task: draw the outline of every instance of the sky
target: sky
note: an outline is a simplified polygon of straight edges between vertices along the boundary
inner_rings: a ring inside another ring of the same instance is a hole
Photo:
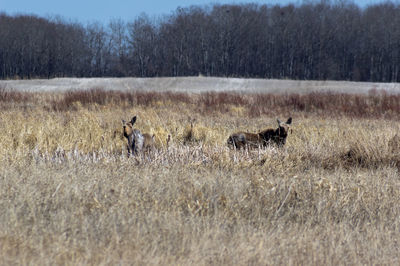
[[[99,22],[106,23],[113,19],[121,19],[127,22],[132,21],[138,16],[143,13],[155,17],[170,14],[179,7],[187,7],[192,5],[203,6],[211,4],[230,4],[253,3],[274,5],[276,4],[285,5],[289,3],[300,4],[304,1],[298,0],[285,0],[281,1],[271,0],[239,0],[241,1],[233,0],[0,0],[0,12],[4,12],[9,15],[24,14],[36,15],[42,17],[60,17],[69,21],[83,23]],[[384,0],[354,0],[353,2],[362,7],[377,3],[384,2]]]

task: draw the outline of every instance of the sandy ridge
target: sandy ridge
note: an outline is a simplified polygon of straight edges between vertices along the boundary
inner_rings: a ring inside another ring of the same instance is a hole
[[[24,91],[64,91],[74,89],[81,89],[102,88],[108,90],[116,90],[129,91],[133,90],[146,91],[150,90],[161,91],[187,92],[198,93],[212,91],[233,91],[243,93],[299,93],[301,94],[316,91],[348,93],[359,93],[363,94],[368,93],[372,90],[384,90],[388,93],[400,93],[400,83],[381,83],[338,81],[299,81],[293,80],[259,79],[227,78],[209,77],[164,77],[160,78],[65,78],[22,80],[0,80],[0,88],[14,89]]]

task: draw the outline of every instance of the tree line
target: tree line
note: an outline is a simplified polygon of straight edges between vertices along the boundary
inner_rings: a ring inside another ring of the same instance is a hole
[[[167,15],[157,18],[151,18],[144,13],[132,21],[116,19],[105,25],[95,21],[86,25],[57,18],[44,18],[33,15],[8,15],[0,12],[0,78],[104,77],[120,77],[191,76],[195,75],[214,76],[320,80],[342,80],[388,82],[400,82],[400,3],[386,2],[362,8],[348,1],[322,1],[316,2],[305,2],[299,5],[273,5],[247,4],[194,6],[179,8]]]

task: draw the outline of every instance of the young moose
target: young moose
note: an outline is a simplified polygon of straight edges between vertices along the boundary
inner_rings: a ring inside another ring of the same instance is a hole
[[[136,155],[138,153],[143,151],[147,151],[151,150],[154,146],[154,141],[155,135],[151,136],[151,135],[146,133],[142,134],[138,129],[134,129],[133,126],[135,123],[137,118],[134,116],[129,123],[124,120],[122,120],[123,126],[123,133],[126,138],[127,138],[128,142],[127,146],[128,154],[128,158],[132,153],[132,155]]]
[[[285,144],[291,122],[292,122],[291,116],[286,122],[282,122],[277,118],[278,125],[278,129],[267,129],[262,131],[258,133],[238,132],[233,134],[228,138],[227,143],[229,145],[239,149],[243,147],[255,148],[263,146],[267,146],[271,144],[275,144],[281,147]]]

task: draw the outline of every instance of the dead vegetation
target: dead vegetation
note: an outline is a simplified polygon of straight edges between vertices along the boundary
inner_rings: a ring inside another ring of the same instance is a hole
[[[398,112],[394,97],[383,94],[362,96],[325,94],[297,95],[260,95],[141,93],[106,92],[98,89],[87,92],[17,94],[13,96],[7,92],[1,101],[0,130],[0,229],[0,264],[226,264],[230,265],[253,264],[393,264],[399,260],[400,223],[399,132]],[[292,130],[283,148],[272,147],[250,150],[230,150],[226,144],[227,137],[236,130],[253,132],[276,125],[276,117],[293,116]],[[137,128],[155,136],[156,148],[149,154],[127,158],[120,118],[138,114]],[[357,111],[357,103],[364,112]]]

